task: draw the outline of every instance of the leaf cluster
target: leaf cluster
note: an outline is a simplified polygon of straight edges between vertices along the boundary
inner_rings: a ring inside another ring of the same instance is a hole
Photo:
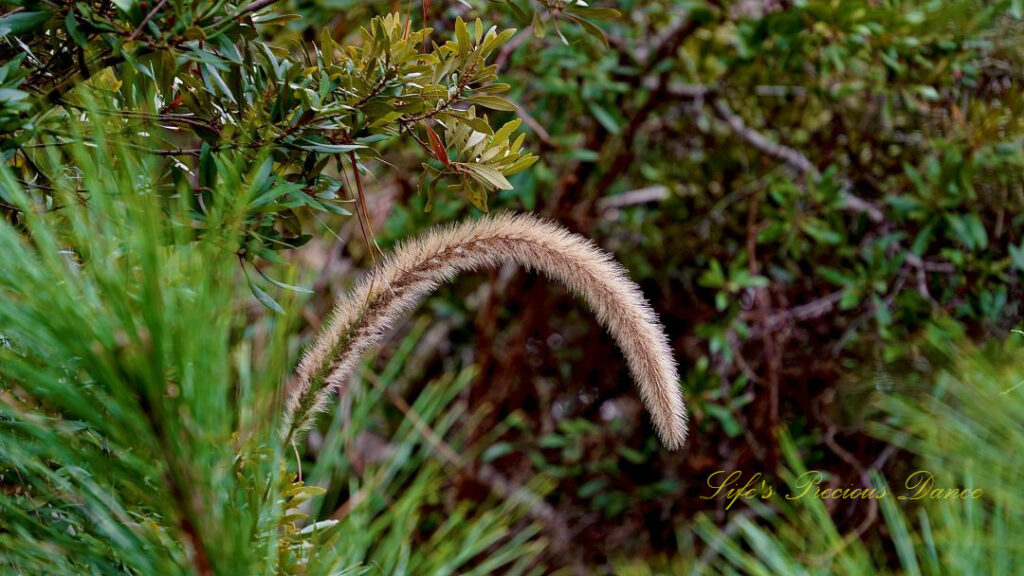
[[[258,172],[264,188],[248,217],[249,234],[239,255],[248,259],[275,259],[274,251],[300,246],[311,237],[302,230],[300,214],[322,212],[343,216],[351,214],[345,203],[364,196],[362,178],[370,172],[367,161],[383,161],[382,150],[408,134],[430,156],[437,151],[425,142],[435,123],[455,135],[466,122],[481,133],[496,135],[487,118],[469,109],[477,107],[509,112],[516,107],[499,95],[509,87],[497,81],[497,68],[486,60],[515,33],[456,20],[453,40],[427,45],[431,29],[412,30],[410,21],[395,12],[368,20],[356,39],[336,38],[324,27],[317,43],[304,42],[290,46],[274,33],[293,18],[265,11],[260,4],[169,0],[151,6],[130,2],[92,4],[87,2],[18,7],[2,16],[0,51],[11,60],[0,71],[3,128],[0,149],[22,180],[45,196],[60,176],[42,169],[41,149],[69,147],[74,140],[67,125],[79,124],[79,139],[91,139],[91,122],[102,119],[105,133],[137,151],[165,159],[165,177],[158,182],[161,193],[193,197],[198,226],[202,227],[212,205],[222,200],[211,195],[222,175],[221,165],[243,159]],[[468,156],[446,174],[482,208],[486,208],[486,192],[479,186],[482,173],[507,188],[505,177],[528,166],[533,157],[518,147],[498,145],[485,163]]]

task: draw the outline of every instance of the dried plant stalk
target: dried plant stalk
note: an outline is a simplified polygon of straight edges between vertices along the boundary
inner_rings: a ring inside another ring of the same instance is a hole
[[[309,427],[315,414],[324,409],[332,392],[342,391],[351,372],[357,367],[363,353],[381,341],[396,322],[440,284],[460,272],[494,268],[512,262],[541,273],[560,282],[587,302],[622,350],[664,446],[675,451],[686,442],[687,417],[674,360],[663,329],[636,284],[629,280],[623,268],[593,243],[554,224],[530,215],[505,214],[494,215],[431,231],[401,247],[336,304],[328,324],[305,355],[298,369],[298,377],[288,390],[284,435],[286,442],[292,442],[297,434]]]

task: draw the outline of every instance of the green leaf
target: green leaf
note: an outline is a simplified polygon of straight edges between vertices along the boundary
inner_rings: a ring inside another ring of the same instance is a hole
[[[473,206],[485,212],[488,212],[487,195],[486,191],[482,188],[468,183],[465,187],[467,197]]]
[[[503,175],[510,176],[516,174],[525,170],[531,166],[539,160],[539,157],[534,155],[525,155],[517,160],[507,167],[503,169]]]
[[[138,4],[138,0],[112,0],[115,5],[121,10],[127,14],[131,12],[134,7]]]
[[[267,14],[255,16],[253,18],[253,22],[266,25],[282,25],[292,21],[303,18],[300,14],[279,14],[271,12]]]
[[[546,34],[545,27],[542,19],[539,12],[535,11],[533,15],[531,26],[533,34],[535,38],[544,38]]]
[[[892,206],[899,215],[903,216],[917,210],[919,210],[925,207],[924,203],[915,197],[904,195],[899,196],[894,196],[886,198],[885,201],[888,205]]]
[[[724,272],[720,264],[716,259],[711,259],[709,269],[702,273],[698,280],[700,286],[713,288],[722,286],[725,284],[726,280]]]
[[[87,46],[88,42],[86,38],[79,28],[73,11],[69,11],[65,20],[65,26],[68,33],[78,46],[85,48]]]
[[[728,307],[729,301],[729,296],[727,292],[721,291],[716,293],[715,298],[715,304],[716,310],[720,311],[724,311]]]
[[[849,310],[859,305],[862,299],[860,291],[853,288],[847,288],[842,294],[838,305],[841,310]]]
[[[366,145],[388,140],[392,138],[392,136],[388,134],[372,134],[367,136],[358,138],[356,140],[359,144]]]
[[[940,99],[940,95],[936,89],[932,86],[928,85],[921,85],[916,88],[916,92],[924,99],[930,101],[937,101]]]
[[[605,33],[598,26],[586,19],[572,16],[568,17],[581,26],[584,30],[586,32],[597,39],[607,48],[610,47]]]
[[[465,169],[476,179],[493,189],[504,190],[511,190],[513,187],[501,172],[491,167],[479,164],[459,164]]]
[[[502,111],[515,111],[517,108],[515,104],[503,97],[490,95],[480,95],[478,96],[473,96],[466,99],[468,102],[492,109]]]
[[[839,245],[843,237],[838,233],[825,227],[825,223],[817,220],[809,220],[802,222],[801,227],[803,231],[814,239],[818,244],[833,245]]]
[[[212,189],[216,185],[217,169],[210,146],[206,141],[202,144],[198,163],[199,167],[198,185],[202,188]]]
[[[620,131],[620,127],[615,117],[604,108],[594,101],[591,101],[587,103],[590,110],[596,120],[611,134],[618,134]]]
[[[570,440],[565,437],[557,434],[547,434],[539,440],[538,445],[539,447],[544,449],[557,448],[562,448],[568,446]]]
[[[736,437],[742,433],[742,429],[732,412],[726,407],[714,404],[708,404],[704,408],[710,416],[719,422],[725,434],[730,437]]]
[[[507,143],[510,135],[521,125],[521,119],[517,118],[507,123],[495,132],[491,140],[491,146],[501,146]]]
[[[461,17],[457,17],[455,25],[456,38],[456,42],[460,56],[466,56],[471,50],[472,46],[468,31],[468,27]]]
[[[510,9],[515,20],[521,25],[529,24],[531,16],[530,12],[532,11],[529,5],[529,3],[522,0],[505,0]],[[521,1],[525,6],[519,6]]]
[[[850,286],[854,284],[854,278],[851,277],[833,268],[825,267],[823,266],[817,269],[817,275],[831,283],[840,286]]]
[[[953,236],[961,242],[970,250],[983,250],[987,247],[988,239],[984,226],[977,214],[966,214],[962,215],[954,214],[946,214],[946,220],[953,232]]]
[[[343,144],[343,145],[318,142],[305,138],[300,138],[288,143],[289,145],[304,150],[333,154],[336,153],[346,153],[352,151],[366,148],[366,146],[355,144]]]
[[[481,455],[481,461],[486,462],[490,462],[510,453],[514,452],[514,448],[511,443],[505,442],[499,442],[488,447]]]
[[[892,322],[892,316],[888,306],[883,300],[876,295],[872,295],[871,300],[875,313],[875,319],[880,326],[889,326]]]
[[[935,223],[930,223],[922,228],[916,236],[911,249],[913,253],[919,256],[923,256],[931,240],[935,230]]]
[[[20,90],[5,88],[0,88],[0,102],[7,103],[14,103],[25,99],[29,97],[28,93]]]
[[[986,229],[980,218],[977,214],[970,214],[964,217],[975,245],[978,249],[983,250],[987,248],[988,240]]]
[[[212,81],[212,85],[214,85],[221,90],[223,94],[230,99],[232,103],[238,103],[232,91],[223,78],[216,66],[205,62],[201,69],[201,71],[204,77]],[[209,81],[206,85],[213,91]]]
[[[908,178],[914,186],[917,191],[924,196],[928,197],[928,187],[919,171],[909,164],[904,163],[904,171]]]
[[[583,484],[577,491],[577,496],[584,499],[589,498],[601,492],[607,488],[607,480],[598,477],[597,479],[591,480]]]
[[[566,7],[567,12],[599,20],[610,20],[619,19],[623,16],[618,10],[610,8],[593,7],[581,6],[576,4],[572,4]]]
[[[635,464],[642,464],[646,459],[643,453],[637,450],[624,446],[620,446],[617,451],[620,455],[628,461]]]
[[[272,297],[261,289],[252,281],[247,272],[246,271],[245,275],[249,288],[258,301],[264,306],[280,315],[284,315],[285,311],[281,305],[275,301]]]
[[[28,11],[20,12],[10,13],[0,17],[0,38],[6,37],[9,34],[16,35],[31,31],[46,22],[53,14],[53,12],[47,11]]]
[[[300,293],[309,294],[314,294],[313,290],[303,287],[289,284],[276,280],[269,276],[265,275],[261,272],[261,277],[277,287],[287,290]],[[306,238],[308,242],[309,236],[304,236],[301,238]]]
[[[423,192],[425,187],[426,200],[424,208],[424,213],[430,213],[433,209],[435,196],[439,178],[431,177],[438,173],[428,164],[421,164],[424,170],[420,179],[420,191]]]
[[[584,148],[574,148],[568,151],[568,156],[572,159],[582,162],[597,162],[600,158],[600,154],[598,151]]]
[[[1012,267],[1018,269],[1016,270],[1024,271],[1024,242],[1019,247],[1012,244],[1009,245],[1009,250],[1011,258],[1011,263]]]

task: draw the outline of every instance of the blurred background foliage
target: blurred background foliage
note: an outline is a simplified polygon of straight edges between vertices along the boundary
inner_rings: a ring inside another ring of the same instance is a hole
[[[601,1],[534,0],[199,2],[48,2],[4,0],[0,25],[0,149],[17,182],[42,209],[59,210],[77,176],[73,151],[101,134],[153,163],[147,185],[186,207],[175,243],[205,239],[211,221],[241,183],[254,191],[241,213],[241,239],[230,247],[246,297],[270,310],[296,312],[292,352],[318,329],[332,301],[391,245],[432,225],[494,209],[535,210],[595,239],[627,265],[665,324],[680,364],[691,415],[691,443],[679,454],[658,447],[615,347],[566,293],[520,271],[506,269],[444,288],[391,342],[301,450],[304,479],[326,491],[303,506],[311,521],[342,520],[345,558],[388,573],[442,573],[498,570],[579,573],[795,573],[940,572],[954,534],[1013,534],[1012,498],[997,487],[1021,472],[1020,450],[1006,449],[1002,468],[991,446],[958,440],[952,422],[985,429],[960,438],[1021,438],[1002,416],[1019,412],[1020,387],[1006,396],[985,387],[1015,384],[983,362],[960,362],[960,346],[1004,340],[1021,325],[1024,260],[1024,5],[1018,0]],[[825,471],[832,486],[896,483],[925,463],[947,482],[992,489],[993,499],[976,508],[850,503],[724,509],[725,501],[705,500],[707,475],[718,470],[759,471],[780,479],[800,466]],[[0,212],[16,227],[27,225],[15,199],[0,187]],[[984,556],[993,573],[1020,550]],[[1019,363],[1019,357],[992,355],[989,363]],[[252,319],[274,315],[258,306],[245,311]],[[965,458],[985,463],[965,477]]]

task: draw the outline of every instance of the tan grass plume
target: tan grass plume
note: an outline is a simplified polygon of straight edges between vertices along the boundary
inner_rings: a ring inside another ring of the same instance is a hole
[[[494,268],[510,262],[535,270],[561,283],[585,301],[620,346],[662,442],[673,451],[686,443],[687,417],[676,368],[664,331],[637,285],[628,278],[624,269],[592,242],[561,227],[531,215],[502,213],[427,232],[421,237],[404,244],[336,304],[326,327],[304,356],[298,368],[298,376],[288,390],[283,434],[288,443],[310,426],[316,413],[325,409],[332,392],[342,391],[351,372],[356,369],[364,352],[379,343],[397,321],[437,287],[460,272]]]

